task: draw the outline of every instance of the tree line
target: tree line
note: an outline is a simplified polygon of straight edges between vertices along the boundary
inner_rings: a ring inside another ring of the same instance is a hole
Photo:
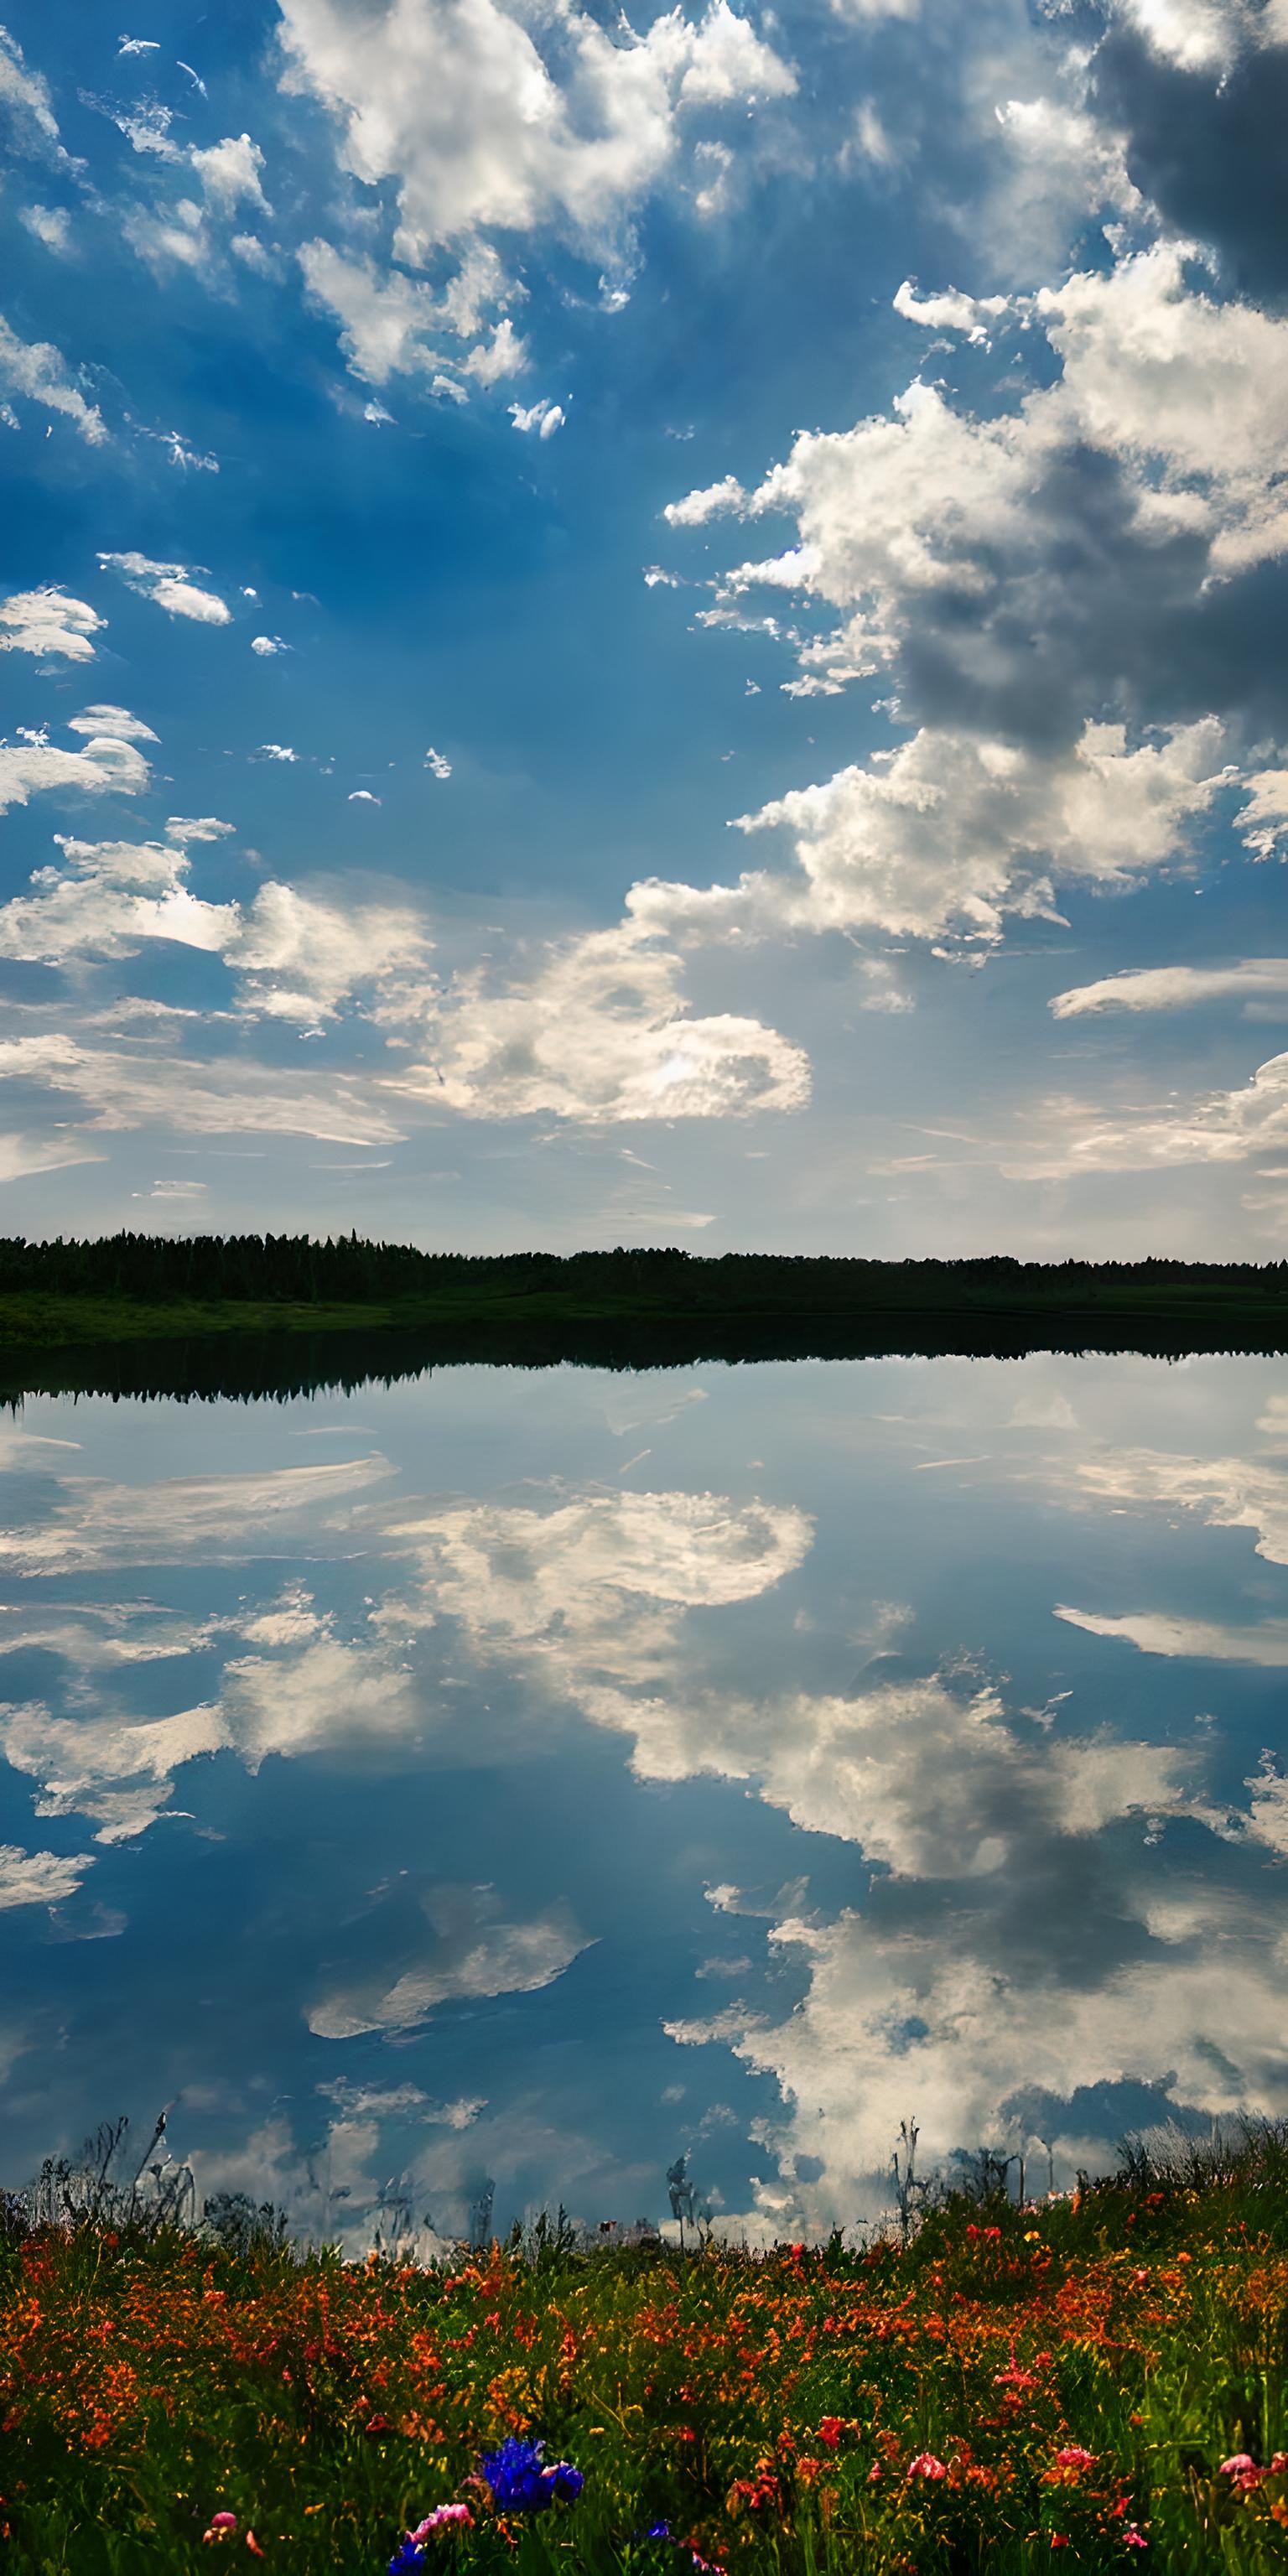
[[[867,1257],[745,1253],[703,1256],[679,1247],[620,1248],[563,1255],[538,1250],[490,1255],[431,1251],[361,1238],[263,1234],[162,1236],[124,1231],[100,1239],[0,1237],[0,1295],[82,1296],[159,1303],[234,1301],[329,1305],[556,1295],[597,1302],[728,1310],[831,1308],[869,1305],[921,1307],[1037,1303],[1080,1308],[1106,1298],[1164,1296],[1176,1288],[1256,1301],[1288,1297],[1288,1262],[1228,1263],[1178,1260],[1025,1262],[1010,1256],[889,1261]]]

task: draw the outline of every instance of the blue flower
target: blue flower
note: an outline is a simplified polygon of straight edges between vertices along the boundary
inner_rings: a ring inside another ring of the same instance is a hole
[[[513,2512],[540,2511],[550,2503],[550,2495],[544,2481],[543,2464],[544,2443],[508,2437],[497,2451],[482,2458],[480,2468],[499,2510]]]
[[[543,2480],[549,2485],[552,2495],[558,2500],[570,2503],[576,2501],[584,2485],[584,2474],[569,2462],[559,2462],[544,2471]]]
[[[425,2550],[409,2536],[389,2563],[389,2576],[416,2576],[416,2572],[425,2567]]]
[[[499,2511],[514,2513],[546,2511],[555,2500],[571,2503],[580,2495],[584,2482],[583,2474],[570,2463],[560,2462],[544,2467],[544,2443],[509,2437],[496,2452],[483,2456],[479,2466]]]

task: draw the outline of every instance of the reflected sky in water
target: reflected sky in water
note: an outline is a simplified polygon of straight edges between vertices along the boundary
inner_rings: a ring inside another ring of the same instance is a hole
[[[255,1408],[37,1400],[0,1437],[0,1903],[4,2181],[124,2108],[147,2128],[161,2103],[202,2187],[273,2193],[300,2225],[367,2242],[369,2205],[395,2181],[440,2231],[460,2229],[485,2176],[495,2178],[497,2220],[560,2198],[588,2223],[661,2213],[664,2169],[681,2147],[722,2220],[755,2238],[876,2216],[900,2119],[917,2117],[930,2159],[984,2143],[1052,2159],[1058,2179],[1107,2160],[1124,2129],[1250,2109],[1287,2112],[1288,1786],[1280,1762],[1288,1646],[1288,1368],[1279,1361],[1028,1360],[766,1364],[652,1376],[459,1370],[398,1387]]]

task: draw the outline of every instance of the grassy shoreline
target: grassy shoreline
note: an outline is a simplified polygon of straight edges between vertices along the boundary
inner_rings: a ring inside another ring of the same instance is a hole
[[[0,2385],[6,2566],[45,2576],[131,2576],[208,2568],[224,2547],[294,2576],[379,2574],[424,2516],[454,2500],[472,2515],[426,2537],[417,2567],[552,2576],[689,2576],[694,2565],[757,2576],[973,2576],[1119,2567],[1268,2571],[1288,2568],[1288,2141],[1269,2131],[1200,2183],[1139,2170],[1129,2183],[1040,2204],[954,2200],[927,2215],[911,2242],[689,2254],[658,2246],[595,2251],[559,2240],[469,2256],[432,2270],[261,2245],[238,2253],[180,2232],[10,2227],[0,2238]],[[539,2438],[585,2474],[581,2496],[540,2515],[498,2514],[476,2478],[480,2457],[508,2437]]]

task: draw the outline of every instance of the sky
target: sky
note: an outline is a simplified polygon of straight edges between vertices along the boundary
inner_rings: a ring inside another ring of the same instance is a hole
[[[778,11],[717,0],[632,16],[555,0],[160,0],[111,21],[87,0],[10,0],[1,37],[0,796],[0,1167],[7,1233],[342,1228],[461,1250],[652,1243],[841,1252],[1281,1256],[1288,1227],[1288,936],[1276,918],[1288,817],[1286,0],[802,0]]]

